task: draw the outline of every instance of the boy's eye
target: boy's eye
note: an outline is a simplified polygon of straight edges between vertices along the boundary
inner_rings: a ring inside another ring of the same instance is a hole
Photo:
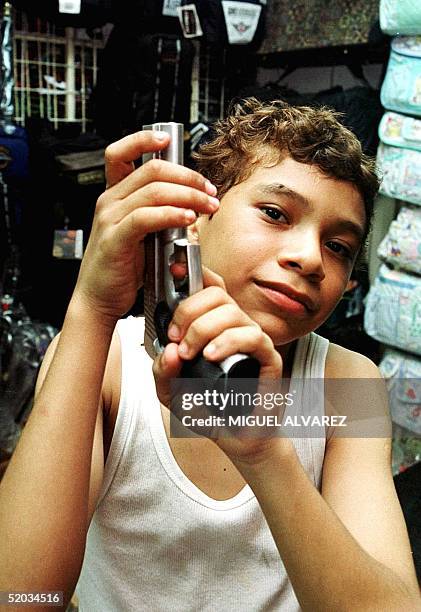
[[[287,220],[286,216],[282,213],[282,211],[277,208],[270,206],[264,206],[260,208],[267,216],[276,221],[281,220],[287,221]]]
[[[288,223],[288,219],[284,213],[278,208],[273,206],[266,205],[260,207],[260,210],[273,221],[280,221],[284,223]],[[327,244],[328,248],[329,248],[335,253],[346,259],[352,260],[354,255],[352,249],[349,248],[341,243],[334,241],[329,241]]]
[[[353,255],[350,249],[343,245],[343,244],[336,242],[331,241],[327,243],[328,247],[334,252],[339,254],[348,259],[352,259]]]

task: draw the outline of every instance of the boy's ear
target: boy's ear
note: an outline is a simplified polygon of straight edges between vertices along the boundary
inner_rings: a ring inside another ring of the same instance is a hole
[[[213,215],[213,213],[210,215],[204,214],[200,214],[192,224],[188,226],[187,231],[188,238],[191,242],[196,243],[199,241],[201,231],[205,228]]]
[[[199,216],[192,224],[188,226],[187,231],[188,238],[189,242],[196,243],[198,243],[199,239],[199,232],[198,223],[200,218]]]
[[[349,279],[349,281],[348,281],[345,289],[344,292],[345,293],[352,290],[358,285],[358,281],[354,279]]]

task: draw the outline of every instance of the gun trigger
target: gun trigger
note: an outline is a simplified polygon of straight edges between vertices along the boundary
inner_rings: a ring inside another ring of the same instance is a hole
[[[165,347],[161,345],[157,337],[153,342],[153,347],[155,351],[156,356],[157,355],[161,354],[164,350]]]

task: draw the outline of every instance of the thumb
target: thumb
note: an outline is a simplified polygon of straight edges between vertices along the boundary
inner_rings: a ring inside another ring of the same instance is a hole
[[[216,273],[206,266],[202,265],[202,269],[203,283],[204,287],[214,286],[218,286],[227,291],[226,286],[224,280],[222,276]]]
[[[178,354],[178,345],[175,343],[168,343],[163,352],[155,358],[152,369],[153,371],[158,398],[166,407],[169,407],[171,396],[171,379],[176,378],[180,373],[183,361]]]

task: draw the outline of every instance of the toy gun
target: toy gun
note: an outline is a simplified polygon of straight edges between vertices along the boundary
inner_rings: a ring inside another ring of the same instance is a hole
[[[189,242],[186,228],[172,228],[147,235],[145,239],[145,269],[144,292],[145,332],[145,347],[149,355],[153,358],[162,351],[168,342],[167,329],[173,313],[180,301],[202,289],[203,285],[200,250],[200,245]],[[224,383],[233,378],[259,378],[260,364],[256,359],[244,354],[238,353],[227,358],[219,363],[209,362],[201,354],[184,363],[181,373],[181,378],[205,378]],[[156,123],[144,126],[143,130],[157,130],[167,132],[171,137],[169,145],[165,149],[153,154],[143,155],[143,163],[153,158],[163,159],[174,163],[183,164],[183,124],[171,122],[168,123]],[[187,270],[184,278],[175,279],[171,272],[172,264],[183,264]]]

